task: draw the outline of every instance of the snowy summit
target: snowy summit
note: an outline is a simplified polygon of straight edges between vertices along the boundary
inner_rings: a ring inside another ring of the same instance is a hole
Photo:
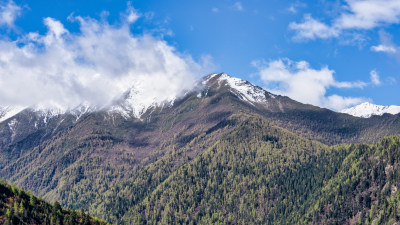
[[[233,77],[225,73],[218,74],[214,73],[206,77],[206,80],[202,84],[207,84],[211,80],[216,78],[219,86],[223,85],[227,85],[230,89],[230,91],[241,99],[251,104],[256,103],[260,103],[265,102],[267,94],[270,98],[274,98],[277,96],[268,92],[262,88],[254,85],[245,80],[239,78]]]
[[[387,106],[377,105],[367,102],[366,102],[359,105],[340,111],[341,113],[345,113],[356,117],[368,118],[374,115],[382,115],[386,113],[394,115],[400,113],[400,106],[390,105],[392,106]]]

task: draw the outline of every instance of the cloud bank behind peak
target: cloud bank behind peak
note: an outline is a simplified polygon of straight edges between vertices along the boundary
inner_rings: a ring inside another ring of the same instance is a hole
[[[198,76],[207,72],[208,58],[197,62],[191,56],[180,53],[165,41],[146,34],[135,35],[130,31],[131,25],[141,16],[129,4],[127,11],[121,15],[121,24],[113,25],[103,20],[98,20],[88,17],[70,16],[69,21],[79,24],[79,32],[72,32],[66,29],[61,22],[53,18],[47,17],[43,21],[47,28],[47,34],[32,32],[21,36],[15,41],[0,39],[0,105],[14,105],[31,106],[36,104],[61,106],[65,108],[72,108],[84,102],[96,106],[105,106],[121,95],[135,84],[140,84],[147,99],[169,99],[192,87]]]
[[[362,88],[368,85],[366,83],[361,81],[345,82],[336,80],[334,76],[335,71],[331,70],[326,66],[320,69],[313,69],[307,61],[300,61],[296,62],[286,58],[266,62],[262,60],[260,61],[254,61],[253,64],[258,70],[257,74],[264,83],[267,89],[274,93],[288,96],[298,101],[332,109],[337,111],[366,101],[366,99],[364,98],[341,96],[335,94],[329,95],[327,94],[327,90],[331,88]]]

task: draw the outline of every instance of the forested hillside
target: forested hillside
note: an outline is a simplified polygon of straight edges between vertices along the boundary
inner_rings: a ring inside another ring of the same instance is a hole
[[[323,185],[325,181],[333,177],[341,161],[347,156],[347,148],[342,146],[334,148],[316,142],[301,138],[280,128],[273,126],[266,120],[250,118],[245,121],[231,133],[221,139],[191,162],[181,167],[124,217],[124,222],[133,224],[161,222],[163,224],[186,223],[205,224],[263,224],[294,223],[299,219],[295,212],[302,214],[301,208],[313,193],[317,192]]]
[[[83,113],[78,117],[67,113],[45,118],[29,108],[0,123],[0,176],[13,183],[51,202],[57,201],[64,207],[84,210],[111,223],[123,224],[148,223],[195,223],[199,224],[218,223],[251,223],[274,224],[350,222],[356,219],[358,212],[370,213],[367,209],[358,211],[358,208],[345,209],[347,202],[332,201],[331,197],[324,195],[338,190],[332,183],[340,177],[348,177],[347,170],[359,164],[350,164],[360,159],[352,157],[359,149],[374,149],[370,146],[356,143],[375,144],[388,135],[400,135],[400,115],[374,116],[368,119],[358,118],[309,105],[302,104],[284,96],[273,95],[243,80],[235,80],[240,87],[232,86],[229,75],[215,74],[204,79],[203,90],[190,92],[167,107],[151,107],[138,118],[125,117],[118,113],[102,110]],[[370,159],[368,166],[380,168],[381,162]],[[354,196],[342,196],[346,200],[356,198],[352,203],[357,202],[360,195],[354,192]],[[377,210],[383,201],[374,207],[374,218],[380,215]],[[355,186],[362,195],[362,199],[368,199],[359,187]],[[376,189],[371,180],[367,175],[365,180]],[[348,193],[350,189],[343,183],[341,187]],[[330,209],[343,209],[346,214],[341,211],[326,211]],[[364,179],[357,172],[354,179]],[[371,205],[376,199],[371,196]],[[335,202],[338,208],[331,208]]]
[[[213,146],[193,160],[180,168],[170,176],[142,201],[129,211],[123,218],[125,224],[151,224],[156,223],[169,224],[309,224],[392,224],[400,219],[399,167],[400,153],[400,139],[396,137],[386,138],[376,145],[343,145],[331,147],[296,136],[263,120],[249,119],[231,133],[220,140]]]
[[[0,182],[0,224],[37,224],[72,225],[76,224],[91,225],[104,225],[108,223],[96,218],[91,217],[86,213],[83,210],[79,212],[74,210],[63,209],[57,201],[53,204],[46,203],[43,199],[35,197],[31,192],[25,192],[14,185],[8,185],[5,180],[1,179]]]
[[[308,208],[307,212],[302,219],[302,223],[323,224],[343,224],[347,223],[356,224],[397,224],[400,220],[400,194],[399,190],[400,184],[400,138],[396,137],[389,137],[384,139],[379,143],[375,145],[353,145],[349,147],[350,153],[342,163],[338,172],[309,202],[312,206]]]

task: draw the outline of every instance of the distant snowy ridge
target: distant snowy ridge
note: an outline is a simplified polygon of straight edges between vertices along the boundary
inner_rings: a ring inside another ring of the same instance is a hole
[[[83,114],[95,111],[95,107],[90,107],[87,103],[83,103],[72,109],[68,109],[59,105],[48,105],[38,104],[30,107],[14,106],[3,106],[5,107],[0,106],[0,123],[12,117],[25,110],[28,110],[36,114],[45,124],[50,119],[59,115],[63,115],[64,114],[69,113],[79,119]]]
[[[193,89],[181,94],[176,95],[172,94],[165,96],[161,99],[155,97],[155,95],[151,96],[145,94],[145,87],[139,83],[134,85],[123,94],[120,98],[115,100],[111,105],[100,107],[92,106],[87,103],[83,103],[71,109],[66,108],[60,105],[55,104],[51,105],[36,105],[31,107],[11,106],[0,106],[0,123],[11,118],[26,109],[36,113],[43,122],[47,123],[50,119],[59,115],[68,114],[75,116],[77,121],[82,115],[97,111],[105,111],[109,113],[115,113],[119,114],[125,118],[136,118],[140,119],[144,113],[153,108],[160,107],[169,107],[173,106],[176,100],[187,95],[189,93],[197,93],[198,99],[207,96],[208,89],[213,85],[217,85],[218,88],[224,87],[244,101],[254,105],[255,103],[262,104],[268,104],[268,98],[275,99],[277,95],[272,94],[260,87],[256,86],[245,80],[238,78],[232,77],[224,73],[215,73],[207,76],[201,81]],[[395,114],[400,113],[400,106],[382,106],[366,102],[359,105],[339,111],[357,117],[368,118],[374,115],[383,115],[384,113]]]
[[[386,113],[394,115],[400,113],[400,106],[390,105],[392,106],[387,106],[377,105],[367,102],[366,102],[359,105],[340,111],[341,113],[345,113],[356,117],[368,118],[374,115],[382,115]]]
[[[123,97],[109,106],[101,107],[92,106],[87,103],[83,103],[71,109],[65,108],[61,106],[57,105],[42,105],[40,104],[29,107],[13,106],[0,106],[0,123],[16,115],[24,110],[29,110],[33,112],[42,119],[45,124],[51,118],[68,113],[74,116],[78,120],[82,115],[96,111],[100,110],[102,111],[106,111],[110,113],[117,113],[126,118],[140,118],[149,108],[153,107],[162,106],[172,106],[176,98],[177,97],[171,97],[166,100],[150,99],[143,96],[141,92],[133,89],[128,90]]]

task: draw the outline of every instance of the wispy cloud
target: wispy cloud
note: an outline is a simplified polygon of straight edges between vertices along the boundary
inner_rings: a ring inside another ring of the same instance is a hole
[[[230,7],[233,9],[239,11],[243,11],[244,9],[244,8],[241,2],[236,2]]]
[[[60,105],[64,107],[73,107],[83,102],[87,102],[93,105],[103,106],[109,103],[129,88],[138,85],[143,88],[145,98],[163,100],[179,94],[184,90],[190,88],[199,75],[204,74],[208,59],[198,63],[189,55],[182,54],[166,42],[147,34],[134,34],[130,32],[131,26],[140,16],[132,6],[128,5],[127,11],[121,15],[121,21],[119,25],[112,25],[104,20],[97,20],[89,17],[71,16],[70,21],[79,24],[80,32],[71,32],[58,20],[48,17],[43,20],[48,30],[46,34],[32,32],[26,35],[18,37],[18,41],[0,40],[0,105],[19,105],[28,106],[36,104]]]
[[[292,4],[287,10],[292,13],[297,13],[297,10]]]
[[[394,53],[398,52],[397,51],[395,47],[394,46],[390,46],[381,44],[376,46],[371,46],[371,50],[377,52]]]
[[[397,83],[397,79],[394,77],[388,77],[385,79],[386,83],[388,83],[389,85],[393,85]]]
[[[333,28],[319,21],[311,17],[313,16],[306,14],[303,21],[304,22],[298,23],[293,22],[289,24],[289,28],[297,32],[294,38],[298,40],[305,39],[327,38],[332,37],[337,37],[339,34],[339,30]]]
[[[211,11],[214,13],[218,13],[219,12],[219,8],[215,7],[211,8]]]
[[[293,22],[288,27],[296,32],[295,38],[301,38],[308,39],[337,37],[346,30],[368,30],[388,24],[400,24],[400,1],[396,0],[345,0],[346,4],[342,6],[342,11],[339,16],[333,19],[330,24],[325,24],[317,20],[313,20],[310,16],[306,16],[303,22],[299,23]],[[310,23],[323,27],[324,32],[321,36],[321,29],[315,29],[315,26],[310,26]]]
[[[375,70],[371,70],[370,73],[370,77],[372,84],[376,85],[380,85],[381,84],[380,77],[377,71]]]
[[[140,18],[141,14],[135,10],[136,9],[132,6],[131,2],[128,2],[126,12],[121,14],[122,17],[125,17],[126,22],[131,23],[137,22],[135,21]]]
[[[258,74],[269,90],[274,93],[288,96],[300,102],[307,103],[329,108],[335,110],[340,110],[353,105],[363,102],[366,99],[355,97],[347,97],[336,95],[327,96],[327,90],[330,88],[364,88],[367,84],[361,81],[349,82],[343,82],[337,81],[334,77],[334,71],[325,66],[320,69],[315,69],[311,68],[308,62],[304,61],[295,62],[288,59],[280,59],[268,62],[260,61],[256,61],[252,63],[258,70]]]
[[[380,42],[381,42],[380,44],[376,46],[373,46],[369,49],[371,49],[371,51],[388,53],[389,54],[393,54],[398,53],[398,51],[399,47],[395,45],[392,41],[392,36],[388,33],[382,30],[380,31],[379,32]]]
[[[20,6],[16,5],[14,1],[11,0],[7,2],[3,1],[5,2],[0,1],[0,26],[5,26],[8,28],[14,28],[14,23],[18,16],[20,16],[22,9]]]
[[[305,3],[298,1],[294,2],[296,3],[289,4],[291,5],[287,8],[287,12],[288,10],[289,12],[294,14],[298,13],[299,8],[303,8],[307,6]]]

